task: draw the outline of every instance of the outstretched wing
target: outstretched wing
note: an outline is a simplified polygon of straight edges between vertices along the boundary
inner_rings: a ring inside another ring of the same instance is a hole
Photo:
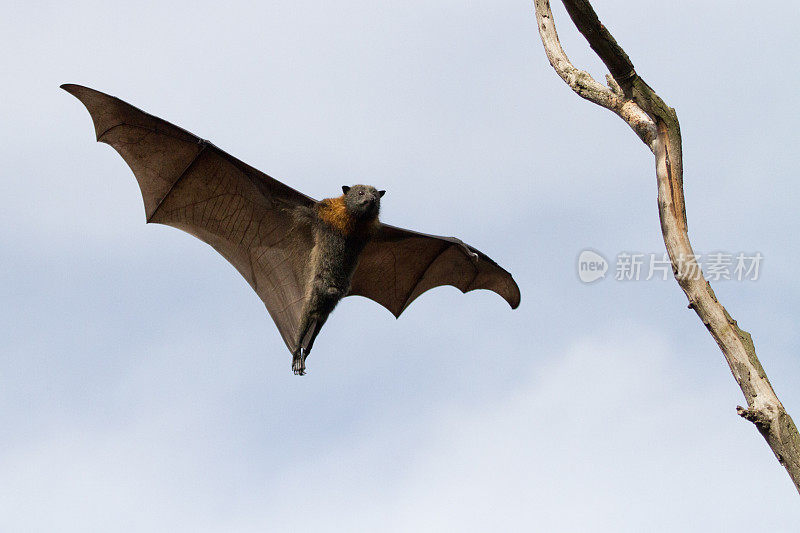
[[[264,302],[290,351],[295,352],[302,309],[306,295],[307,276],[305,271],[313,242],[309,227],[295,221],[293,211],[296,206],[312,206],[315,201],[235,158],[208,142],[183,129],[142,111],[119,99],[82,86],[68,84],[61,87],[76,97],[86,106],[93,120],[98,141],[108,144],[118,151],[133,171],[141,190],[148,222],[170,225],[192,234],[212,246],[240,272]]]
[[[372,299],[387,308],[397,317],[422,293],[437,286],[452,285],[465,293],[477,289],[492,290],[504,298],[512,308],[518,307],[520,300],[520,290],[511,275],[486,255],[456,238],[428,235],[382,224],[377,236],[364,248],[352,281],[350,295],[359,295]]]

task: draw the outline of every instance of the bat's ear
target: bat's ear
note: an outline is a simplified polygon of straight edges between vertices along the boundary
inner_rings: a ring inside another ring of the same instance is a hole
[[[385,195],[386,191],[384,190],[380,190],[378,191],[379,197],[383,197]]]
[[[343,193],[346,194],[347,194],[351,187],[343,185],[342,188]]]

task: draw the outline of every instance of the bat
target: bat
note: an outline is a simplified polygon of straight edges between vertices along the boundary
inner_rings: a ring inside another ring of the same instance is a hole
[[[80,85],[66,84],[60,87],[79,99],[91,114],[97,140],[113,147],[130,166],[142,192],[147,223],[159,223],[179,228],[209,244],[235,267],[263,301],[292,356],[292,371],[299,376],[305,374],[305,361],[322,326],[338,302],[345,296],[360,295],[375,301],[398,317],[421,293],[438,286],[451,285],[465,292],[484,288],[498,293],[514,310],[520,304],[520,291],[512,276],[486,255],[456,238],[424,234],[381,223],[378,218],[381,198],[385,192],[366,185],[342,186],[342,196],[317,201],[233,157],[210,142],[112,96]]]

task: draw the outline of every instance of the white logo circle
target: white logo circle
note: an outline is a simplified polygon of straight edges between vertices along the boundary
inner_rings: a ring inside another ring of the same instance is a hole
[[[608,262],[602,255],[592,250],[583,250],[579,255],[577,263],[577,271],[580,280],[585,283],[591,283],[603,278],[608,270]]]

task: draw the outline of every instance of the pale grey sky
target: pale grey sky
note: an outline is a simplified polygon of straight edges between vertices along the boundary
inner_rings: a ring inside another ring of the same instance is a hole
[[[619,252],[662,253],[652,156],[617,117],[576,97],[546,64],[530,1],[293,2],[15,3],[0,22],[3,73],[0,238],[3,305],[0,309],[0,529],[4,531],[747,531],[794,532],[800,516],[796,491],[755,429],[734,414],[742,399],[721,355],[673,281],[579,283],[575,258],[587,246],[612,258]],[[258,168],[317,198],[335,195],[343,183],[367,182],[389,191],[383,201],[383,221],[432,233],[457,236],[486,252],[513,273],[522,290],[522,306],[515,312],[493,293],[437,289],[418,299],[398,321],[376,303],[354,297],[341,303],[318,339],[304,379],[291,375],[288,353],[261,302],[235,270],[206,245],[170,227],[146,225],[137,184],[119,155],[95,141],[87,110],[57,86],[68,81],[98,88],[197,133]],[[754,339],[763,364],[789,412],[800,418],[800,362],[796,163],[798,71],[797,5],[766,3],[754,24],[751,2],[594,2],[599,13],[647,81],[679,112],[684,140],[689,228],[696,251],[762,252],[764,260],[758,282],[717,282],[715,292]],[[602,70],[557,4],[554,9],[559,32],[574,62],[602,77]]]

